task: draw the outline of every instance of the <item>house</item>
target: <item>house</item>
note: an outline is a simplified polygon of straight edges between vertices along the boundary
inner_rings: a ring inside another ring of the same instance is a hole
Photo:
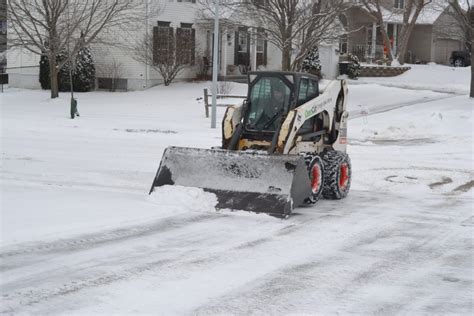
[[[188,66],[177,76],[176,80],[190,80],[198,77],[209,76],[212,72],[213,36],[213,15],[207,13],[201,1],[191,0],[150,0],[149,3],[159,3],[160,10],[157,15],[152,17],[150,11],[143,12],[143,26],[126,34],[116,34],[117,45],[111,46],[96,44],[91,47],[95,61],[98,89],[110,89],[112,84],[116,89],[129,90],[141,90],[163,82],[162,78],[149,62],[138,62],[134,56],[138,48],[134,44],[137,40],[152,37],[153,55],[157,58],[154,62],[160,62],[159,57],[168,55],[170,41],[174,37],[180,54],[186,60]],[[250,21],[245,21],[246,27],[234,27],[230,22],[233,12],[221,12],[220,17],[219,48],[219,78],[238,79],[245,80],[245,76],[249,70],[281,70],[281,51],[264,37],[261,29]],[[31,54],[25,49],[16,49],[8,52],[8,65],[10,77],[10,86],[28,88],[39,88],[38,74],[39,56]],[[325,76],[333,78],[336,76],[337,60],[337,41],[335,45],[330,43],[321,48],[322,71]],[[326,62],[331,64],[326,67]]]
[[[200,73],[210,74],[212,67],[213,37],[213,19],[202,15],[202,5],[194,0],[153,0],[159,3],[159,12],[157,16],[152,18],[147,18],[149,12],[143,12],[143,27],[128,34],[117,34],[118,46],[108,46],[96,44],[91,47],[95,61],[96,69],[97,85],[99,89],[108,89],[112,83],[119,89],[128,90],[141,90],[164,82],[159,73],[153,69],[149,63],[137,61],[134,57],[137,47],[133,44],[139,39],[149,37],[153,38],[153,53],[159,60],[160,56],[165,56],[169,49],[170,40],[175,36],[178,49],[185,43],[189,49],[189,53],[186,59],[188,66],[177,76],[176,80],[189,80],[198,77]],[[225,17],[220,22],[219,47],[220,56],[219,69],[219,75],[224,77],[229,76],[242,76],[252,69],[278,69],[280,62],[280,58],[278,49],[261,38],[255,40],[250,38],[251,28],[233,29],[226,26]],[[38,80],[39,62],[39,56],[30,53],[25,49],[15,49],[8,52],[8,65],[10,77],[10,86],[28,88],[41,88]]]
[[[449,13],[450,9],[446,0],[434,0],[422,10],[409,39],[405,59],[406,63],[424,63],[433,62],[441,64],[448,64],[450,55],[452,51],[464,49],[464,42],[461,29],[454,18]],[[351,53],[357,55],[361,61],[372,62],[383,58],[384,52],[384,43],[380,29],[368,14],[365,8],[354,0],[354,5],[345,13],[340,16],[340,20],[349,32],[340,38],[340,53]],[[392,48],[396,50],[396,44],[399,39],[399,32],[401,28],[405,0],[381,0],[386,30],[391,41]]]

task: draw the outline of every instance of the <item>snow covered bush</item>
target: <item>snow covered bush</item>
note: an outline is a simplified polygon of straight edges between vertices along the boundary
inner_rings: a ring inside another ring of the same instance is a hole
[[[93,90],[95,85],[95,74],[96,74],[94,61],[91,52],[88,48],[84,48],[80,50],[76,58],[75,66],[73,70],[73,83],[74,91],[85,92]]]
[[[309,51],[307,55],[303,60],[301,69],[303,72],[307,72],[317,76],[321,79],[321,63],[319,59],[319,51],[318,47],[315,47]]]
[[[46,55],[42,55],[40,59],[39,81],[42,88],[46,90],[51,88],[50,70],[50,65],[48,57]],[[59,91],[69,91],[69,67],[67,63],[59,70],[58,77],[58,81]],[[67,52],[63,51],[58,54],[57,59],[57,63],[64,61],[65,58],[67,58]]]
[[[73,78],[73,87],[75,92],[85,92],[93,90],[95,85],[95,67],[91,52],[88,48],[83,48],[77,55],[72,72]],[[50,67],[48,58],[46,55],[42,55],[40,61],[40,66],[39,79],[42,89],[50,89]],[[60,68],[58,75],[58,81],[59,91],[70,91],[70,76],[69,71],[70,63],[66,63]],[[68,55],[68,51],[63,51],[58,54],[57,59],[57,63],[64,61]]]
[[[359,60],[357,56],[350,53],[349,52],[349,57],[350,63],[348,67],[348,75],[350,79],[358,79],[358,78],[360,74],[360,65]]]
[[[70,80],[69,75],[70,63],[65,63],[61,68],[58,73],[58,90],[64,92],[70,91]],[[63,50],[58,55],[56,59],[57,63],[61,63],[68,58],[69,53],[67,51]]]

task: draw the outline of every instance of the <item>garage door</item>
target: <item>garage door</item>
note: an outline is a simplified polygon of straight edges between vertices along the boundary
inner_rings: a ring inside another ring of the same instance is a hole
[[[457,51],[461,50],[461,42],[456,40],[444,39],[440,40],[438,40],[435,47],[435,62],[441,64],[447,64],[449,63],[449,59],[452,51]]]

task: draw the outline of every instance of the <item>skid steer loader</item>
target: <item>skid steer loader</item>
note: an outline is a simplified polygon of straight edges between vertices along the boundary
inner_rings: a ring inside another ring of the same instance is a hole
[[[330,81],[324,91],[320,91],[317,77],[304,73],[282,72],[249,72],[248,77],[249,88],[247,98],[242,104],[228,107],[222,121],[222,146],[218,149],[201,149],[177,147],[168,147],[165,151],[151,188],[150,195],[156,187],[166,185],[176,185],[201,188],[217,195],[218,201],[217,208],[249,211],[287,217],[295,207],[305,204],[314,204],[321,197],[332,199],[342,199],[348,194],[351,181],[351,165],[349,157],[346,152],[348,111],[346,113],[347,91],[346,81],[342,80]]]

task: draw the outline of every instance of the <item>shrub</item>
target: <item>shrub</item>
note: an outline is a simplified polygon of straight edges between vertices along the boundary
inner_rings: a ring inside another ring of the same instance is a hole
[[[93,90],[95,85],[95,65],[89,48],[85,48],[80,50],[76,58],[72,72],[74,92],[85,92]],[[49,60],[46,55],[42,55],[40,61],[40,66],[39,79],[42,89],[50,89],[51,87],[50,77]],[[70,76],[69,71],[70,67],[70,63],[66,63],[61,68],[58,74],[58,81],[59,91],[65,92],[66,91],[70,91]],[[57,62],[60,63],[66,59],[68,55],[68,51],[63,51],[57,55]]]
[[[359,60],[357,56],[349,53],[349,59],[351,63],[349,64],[348,69],[348,75],[350,79],[358,79],[360,74],[360,65]]]
[[[309,51],[307,55],[304,59],[302,63],[302,70],[303,72],[307,72],[317,76],[321,79],[321,63],[319,59],[319,51],[318,47],[315,47]]]

